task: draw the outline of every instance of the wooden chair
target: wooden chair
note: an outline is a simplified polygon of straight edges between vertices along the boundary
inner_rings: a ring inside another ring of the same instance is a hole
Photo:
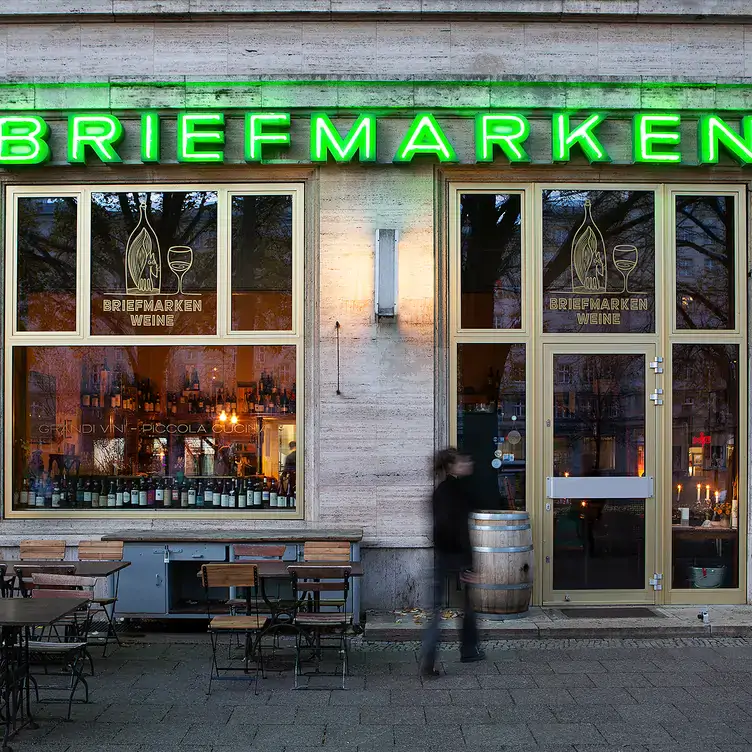
[[[74,575],[76,568],[74,563],[61,563],[57,564],[51,564],[47,565],[41,564],[17,564],[14,568],[17,581],[17,591],[24,597],[29,597],[33,589],[33,574],[41,574]]]
[[[258,614],[258,599],[253,599],[250,594],[258,588],[258,572],[255,564],[247,563],[217,563],[202,565],[201,572],[207,602],[208,630],[210,635],[212,650],[212,662],[208,692],[210,695],[213,680],[247,679],[249,662],[255,649],[256,653],[256,672],[254,678],[256,695],[258,692],[258,678],[260,669],[263,677],[263,662],[260,644],[254,644],[254,638],[261,632],[268,620]],[[230,588],[243,587],[247,595],[246,611],[244,615],[233,613],[226,599],[220,603],[229,611],[224,614],[216,614],[217,601],[211,599],[210,588]],[[229,634],[231,642],[233,636],[244,636],[243,668],[232,665],[219,666],[217,662],[217,652],[220,636]],[[219,673],[233,671],[242,671],[246,676],[241,677],[223,676]]]
[[[60,561],[64,560],[66,544],[64,540],[26,540],[20,542],[20,555],[19,557],[21,561],[30,560],[38,560]]]
[[[93,662],[87,648],[88,631],[91,621],[88,601],[81,609],[59,620],[52,625],[54,635],[42,632],[37,639],[29,640],[30,663],[42,665],[45,675],[49,675],[50,664],[59,663],[61,667],[61,675],[69,677],[67,686],[45,686],[41,688],[55,691],[67,691],[67,719],[70,720],[73,700],[79,685],[83,685],[85,691],[84,702],[88,702],[88,685],[83,672],[88,659],[93,675]],[[92,599],[94,592],[94,579],[56,574],[44,574],[34,573],[33,578],[34,588],[31,592],[31,598],[80,597]],[[39,702],[39,692],[40,686],[36,677],[30,674],[30,678],[34,687],[37,702]]]
[[[311,641],[315,646],[314,657],[317,661],[321,660],[323,649],[336,650],[342,661],[342,689],[345,689],[345,682],[348,670],[347,632],[352,623],[352,614],[340,611],[328,612],[300,610],[292,622],[299,630],[296,637],[296,654],[294,676],[294,688],[298,689],[298,678],[304,675],[300,669],[301,650],[310,648]],[[294,590],[298,595],[300,603],[314,604],[315,609],[321,603],[320,596],[322,592],[338,591],[344,593],[344,600],[347,600],[351,570],[350,566],[322,566],[297,564],[288,567]],[[335,644],[322,644],[322,638],[334,638]],[[304,634],[310,637],[304,646],[301,638]],[[321,675],[318,664],[315,673]],[[337,676],[339,672],[323,675]]]
[[[304,543],[303,561],[308,562],[338,562],[349,563],[351,559],[351,550],[350,543],[346,541],[308,541]],[[346,597],[342,598],[332,597],[323,599],[319,598],[317,599],[320,606],[331,607],[340,610],[346,606]]]
[[[91,541],[80,541],[78,548],[78,557],[80,561],[122,561],[123,557],[124,545],[123,541],[110,541],[95,540]],[[120,570],[113,577],[113,581],[110,589],[111,595],[106,597],[92,599],[97,611],[104,614],[107,624],[107,630],[104,640],[103,657],[106,657],[110,636],[114,637],[118,646],[122,646],[115,628],[114,612],[118,596]]]

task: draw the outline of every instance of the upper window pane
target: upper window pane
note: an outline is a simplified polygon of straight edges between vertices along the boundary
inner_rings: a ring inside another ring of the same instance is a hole
[[[676,238],[676,326],[678,330],[695,329],[733,329],[735,316],[735,200],[733,196],[675,196]]]
[[[92,193],[91,333],[97,335],[196,335],[216,333],[217,303],[217,193],[213,191],[177,192],[146,192]]]
[[[521,195],[500,193],[480,194],[461,194],[461,263],[461,329],[521,329],[522,307],[522,248]]]
[[[18,201],[16,230],[17,234],[18,274],[16,330],[26,332],[76,331],[77,249],[77,199],[73,197],[55,197],[31,198],[20,197]]]
[[[655,227],[653,191],[619,190],[545,190],[542,197],[543,259],[543,331],[566,333],[646,333],[655,331]]]
[[[292,329],[292,300],[293,278],[292,195],[244,195],[232,197],[232,247],[231,270],[232,300],[231,318],[232,330],[252,330],[271,331]]]

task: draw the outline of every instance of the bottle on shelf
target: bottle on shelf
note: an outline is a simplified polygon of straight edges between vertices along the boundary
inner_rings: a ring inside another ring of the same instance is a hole
[[[262,488],[260,480],[261,479],[255,478],[253,482],[253,507],[257,509],[262,508]]]
[[[164,478],[159,477],[161,478],[157,479],[155,491],[155,504],[157,507],[161,507],[165,506],[165,487]]]
[[[93,502],[92,483],[90,479],[86,478],[83,489],[83,504],[85,508],[89,508],[93,506]],[[97,504],[98,502],[98,496],[97,498]]]
[[[113,478],[110,482],[108,491],[107,500],[107,508],[113,508],[117,506],[117,498],[116,483]]]
[[[29,506],[29,494],[30,496],[29,483],[28,478],[23,478],[21,486],[21,490],[19,496],[19,506]]]
[[[197,508],[204,508],[204,488],[203,481],[199,481],[197,486],[196,495],[196,499],[195,503]]]
[[[269,506],[272,508],[278,508],[279,493],[277,481],[275,478],[270,478],[270,489]]]
[[[49,482],[49,506],[53,508],[60,508],[61,494],[59,481]],[[45,498],[45,505],[47,505],[47,495]]]
[[[238,500],[238,508],[247,508],[247,479],[243,479],[240,484]]]
[[[128,507],[132,506],[133,502],[133,488],[131,480],[126,480],[123,486],[122,497],[122,503],[124,507]]]
[[[266,477],[263,477],[262,482],[261,490],[262,500],[262,508],[270,508],[270,495],[271,489]]]
[[[106,508],[108,505],[108,493],[106,480],[102,478],[99,487],[99,491],[98,506],[101,508]]]
[[[170,496],[171,498],[171,506],[176,507],[180,506],[180,488],[179,483],[177,479],[173,479]]]
[[[216,506],[214,499],[214,485],[211,479],[209,479],[206,484],[204,495],[204,502],[206,506]]]
[[[144,507],[148,506],[148,493],[147,488],[142,477],[139,481],[138,494],[138,507]]]
[[[227,480],[222,484],[221,501],[220,506],[223,508],[229,508],[230,504],[230,493],[229,480]]]
[[[189,494],[188,483],[184,480],[181,487],[180,492],[180,508],[188,508],[188,498]]]
[[[116,492],[115,507],[119,508],[123,507],[123,503],[124,485],[122,478],[118,478],[116,486]]]
[[[156,492],[155,483],[153,478],[149,478],[147,482],[147,506],[154,507],[156,503]]]
[[[187,501],[189,507],[196,507],[196,488],[195,481],[191,479],[188,489],[188,497]]]

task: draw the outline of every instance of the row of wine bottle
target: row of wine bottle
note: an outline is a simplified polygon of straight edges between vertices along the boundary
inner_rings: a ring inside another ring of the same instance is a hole
[[[220,478],[195,479],[159,478],[91,478],[23,479],[20,489],[15,493],[19,507],[86,509],[93,508],[185,508],[296,509],[296,490],[294,472],[283,472],[279,480],[261,476],[249,478],[224,479]]]

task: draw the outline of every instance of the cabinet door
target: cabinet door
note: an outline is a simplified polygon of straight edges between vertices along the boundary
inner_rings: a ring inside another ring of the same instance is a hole
[[[167,566],[165,560],[165,546],[160,544],[140,545],[126,545],[124,551],[124,560],[130,562],[130,566],[121,571],[116,611],[118,615],[145,614],[154,615],[167,613]]]

